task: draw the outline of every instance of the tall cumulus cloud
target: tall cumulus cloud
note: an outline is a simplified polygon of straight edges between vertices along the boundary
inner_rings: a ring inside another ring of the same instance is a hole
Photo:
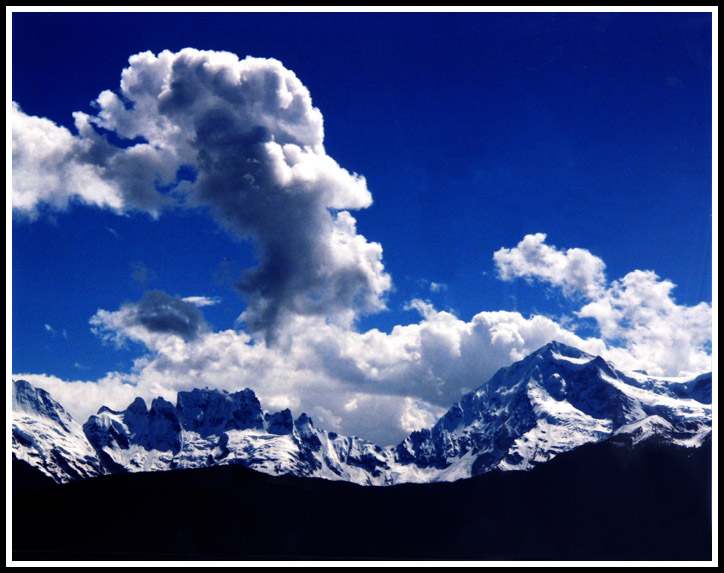
[[[220,225],[236,236],[252,239],[259,259],[259,265],[246,271],[237,284],[249,304],[242,317],[250,330],[274,341],[282,324],[292,314],[324,316],[340,324],[350,325],[358,315],[382,310],[392,281],[384,269],[381,247],[358,234],[350,210],[365,208],[373,203],[364,178],[342,168],[324,150],[323,118],[300,79],[274,59],[247,58],[241,61],[231,53],[185,49],[180,52],[144,53],[131,57],[122,77],[119,92],[103,91],[96,101],[98,112],[94,117],[78,111],[74,116],[77,135],[42,118],[27,116],[16,104],[13,109],[13,204],[15,211],[33,218],[43,206],[61,209],[76,201],[124,212],[138,210],[157,215],[170,206],[209,208]],[[183,170],[194,173],[194,182],[180,176]],[[124,144],[115,145],[107,135],[111,133]]]

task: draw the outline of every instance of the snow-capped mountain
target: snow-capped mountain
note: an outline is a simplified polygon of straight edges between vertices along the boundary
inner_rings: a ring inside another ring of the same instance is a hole
[[[497,372],[491,380],[453,406],[432,428],[412,433],[395,451],[397,460],[426,470],[435,479],[454,479],[483,473],[495,469],[508,470],[527,469],[586,443],[597,442],[616,436],[628,436],[635,443],[656,436],[676,445],[698,446],[711,431],[711,373],[685,383],[662,380],[639,374],[625,374],[599,356],[595,357],[554,341],[520,361]]]
[[[294,420],[289,409],[272,414],[264,411],[252,390],[248,389],[234,393],[205,389],[198,389],[188,392],[179,392],[176,406],[161,398],[155,399],[149,410],[139,397],[125,411],[117,412],[104,407],[84,424],[85,435],[98,454],[104,465],[112,471],[150,471],[205,467],[211,465],[241,464],[266,473],[322,477],[367,483],[381,474],[374,467],[384,455],[382,448],[356,438],[347,438],[315,428],[311,419],[304,413]]]
[[[347,481],[368,485],[387,485],[411,482],[453,481],[494,470],[525,470],[584,444],[602,441],[613,437],[631,445],[655,436],[666,442],[687,447],[698,447],[711,431],[711,373],[685,382],[663,380],[636,373],[627,375],[600,358],[553,341],[513,366],[499,370],[487,384],[461,398],[432,428],[411,433],[400,445],[382,448],[364,440],[318,429],[305,413],[294,419],[289,409],[275,413],[265,412],[250,389],[234,393],[208,389],[179,392],[176,405],[157,397],[149,407],[138,397],[124,412],[103,407],[83,425],[82,432],[70,416],[42,390],[35,391],[26,381],[14,384],[14,416],[19,422],[13,428],[13,447],[19,456],[60,482],[105,473],[153,471],[240,464],[271,475],[288,474]],[[67,446],[53,449],[50,445],[58,443],[51,431],[63,436]]]
[[[44,390],[36,388],[24,380],[13,381],[12,394],[12,448],[14,456],[28,463],[60,482],[101,475],[108,472],[98,458],[96,452],[85,437],[82,427]]]

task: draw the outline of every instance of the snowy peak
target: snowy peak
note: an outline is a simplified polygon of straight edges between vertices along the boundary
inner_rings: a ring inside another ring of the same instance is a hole
[[[160,397],[153,400],[150,410],[143,399],[137,398],[124,411],[118,412],[104,407],[84,425],[85,432],[92,444],[102,450],[106,449],[127,450],[134,444],[148,451],[170,452],[175,455],[182,451],[186,437],[193,434],[203,441],[230,431],[252,430],[277,434],[286,434],[291,432],[292,423],[290,410],[274,414],[264,413],[253,391],[248,389],[233,393],[218,390],[196,389],[186,392],[179,392],[176,405]]]
[[[69,431],[69,425],[72,424],[72,417],[63,408],[60,404],[53,399],[47,391],[35,387],[25,380],[13,380],[12,385],[12,411],[15,413],[22,413],[26,415],[43,418],[56,423],[65,431]]]
[[[81,427],[47,391],[35,387],[23,380],[13,380],[12,385],[12,407],[13,411],[12,434],[13,455],[19,459],[28,463],[58,482],[65,482],[81,478],[99,476],[107,471],[86,439]]]
[[[176,406],[161,398],[153,401],[151,408],[147,409],[144,400],[136,399],[125,411],[117,412],[104,407],[84,425],[85,434],[105,464],[113,471],[149,471],[231,464],[239,464],[271,474],[289,473],[302,476],[315,476],[369,483],[368,477],[356,468],[350,474],[349,467],[365,466],[369,461],[368,448],[379,448],[355,438],[345,438],[317,429],[310,417],[303,413],[295,421],[289,408],[275,413],[264,412],[255,394],[248,389],[233,393],[217,390],[197,389],[187,392],[179,392]]]
[[[431,429],[415,432],[395,448],[395,460],[404,465],[413,465],[422,470],[438,469],[439,479],[458,478],[461,474],[474,475],[496,469],[527,469],[586,443],[601,441],[613,436],[635,434],[634,443],[655,435],[680,445],[698,445],[711,430],[710,375],[701,376],[689,382],[676,384],[643,376],[634,378],[618,370],[604,359],[558,342],[551,342],[520,361],[498,371],[491,380],[453,406]]]
[[[579,349],[557,341],[553,341],[538,349],[533,355],[549,360],[561,360],[574,362],[584,363],[595,358],[595,356],[589,354]]]
[[[126,448],[126,442],[140,445],[149,450],[170,451],[177,453],[181,450],[183,434],[193,433],[203,439],[232,431],[253,430],[278,435],[291,434],[294,428],[312,425],[304,413],[297,421],[293,421],[291,411],[287,410],[275,413],[265,413],[253,390],[247,389],[234,393],[206,388],[179,392],[176,405],[160,397],[153,400],[150,410],[142,398],[137,398],[123,411],[117,412],[103,406],[84,426],[86,433],[94,444],[109,445],[109,432],[118,434],[112,439],[119,447]]]
[[[177,402],[177,413],[179,421],[185,430],[197,432],[201,435],[218,434],[226,430],[263,429],[265,424],[263,412],[259,401],[252,390],[247,389],[231,394],[223,391],[206,389],[202,390],[196,389],[189,392],[179,392]]]
[[[266,413],[264,415],[264,421],[266,429],[270,434],[279,435],[291,434],[293,430],[293,419],[291,411],[288,408],[274,414]]]

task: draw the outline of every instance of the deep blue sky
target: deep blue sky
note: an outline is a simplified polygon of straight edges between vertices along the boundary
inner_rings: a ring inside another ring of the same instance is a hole
[[[389,298],[390,311],[364,319],[360,327],[389,328],[418,319],[402,306],[414,296],[425,298],[467,320],[481,310],[563,313],[563,301],[557,293],[496,279],[492,256],[497,249],[514,246],[528,233],[544,232],[557,248],[583,247],[605,261],[609,280],[637,269],[649,269],[674,282],[677,303],[691,305],[711,300],[712,183],[711,14],[671,14],[119,14],[12,14],[12,98],[27,114],[47,117],[72,129],[72,111],[94,112],[90,103],[104,89],[117,89],[130,54],[192,47],[278,59],[306,85],[325,120],[325,147],[341,166],[365,176],[375,205],[355,213],[360,234],[383,245],[385,265],[397,289]],[[31,223],[13,220],[13,372],[47,372],[67,379],[95,379],[109,370],[128,368],[138,349],[116,350],[103,345],[89,330],[88,319],[100,308],[113,310],[152,287],[174,295],[220,296],[224,303],[203,310],[215,329],[231,328],[245,303],[231,285],[254,259],[250,246],[235,241],[199,213],[171,213],[154,222],[146,216],[120,216],[80,206]],[[427,281],[443,283],[447,288],[431,294]]]

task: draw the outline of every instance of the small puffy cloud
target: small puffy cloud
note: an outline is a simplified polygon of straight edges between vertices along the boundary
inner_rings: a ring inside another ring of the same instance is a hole
[[[417,401],[411,398],[405,398],[405,407],[400,418],[400,425],[406,433],[410,433],[432,427],[437,421],[447,411],[442,408],[432,406],[426,403]]]
[[[186,339],[194,338],[204,324],[203,316],[195,304],[167,295],[160,291],[149,291],[138,304],[135,311],[137,322],[152,332],[165,333],[178,335]]]
[[[429,290],[430,292],[435,294],[440,293],[448,289],[448,285],[444,283],[432,281],[424,278],[420,278],[415,281],[416,286],[421,289]]]
[[[247,58],[242,60],[230,53],[187,49],[177,52],[143,53],[132,56],[122,76],[119,94],[106,90],[97,97],[95,117],[78,111],[74,116],[77,136],[45,119],[24,115],[16,105],[13,111],[13,207],[33,217],[42,205],[59,210],[75,199],[117,211],[141,210],[156,216],[168,205],[209,208],[218,223],[235,236],[253,239],[260,264],[242,274],[236,285],[249,301],[243,317],[248,329],[274,341],[284,322],[294,315],[321,316],[347,326],[359,316],[385,309],[385,295],[392,285],[382,263],[382,248],[358,234],[350,210],[365,208],[373,202],[364,177],[347,171],[325,152],[322,113],[312,105],[310,93],[294,73],[274,59]],[[196,174],[193,182],[179,176],[183,168]],[[125,146],[114,145],[106,132],[125,142]]]
[[[602,290],[605,284],[604,262],[585,249],[575,248],[564,250],[545,244],[546,235],[542,233],[528,235],[514,248],[502,248],[494,253],[494,259],[500,279],[507,281],[517,278],[534,279],[545,282],[562,289],[566,296],[577,294],[587,298],[592,298]]]
[[[121,344],[128,339],[143,343],[150,347],[169,336],[191,341],[207,328],[202,314],[197,305],[180,298],[171,296],[161,291],[148,291],[138,303],[126,303],[120,310],[113,312],[99,310],[90,320],[93,331],[105,340]]]

